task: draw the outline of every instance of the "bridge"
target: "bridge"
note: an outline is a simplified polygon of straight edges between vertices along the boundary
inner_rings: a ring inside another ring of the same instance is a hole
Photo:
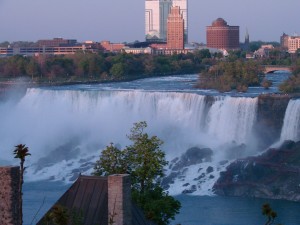
[[[277,71],[283,71],[292,72],[291,68],[290,66],[274,65],[267,65],[263,66],[264,68],[264,72],[265,74],[272,73],[273,73]]]

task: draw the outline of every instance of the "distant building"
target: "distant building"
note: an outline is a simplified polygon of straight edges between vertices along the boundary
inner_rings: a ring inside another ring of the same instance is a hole
[[[50,47],[56,47],[71,46],[75,46],[77,44],[77,40],[73,39],[54,38],[51,40],[39,40],[37,41],[37,45],[41,47],[43,46]]]
[[[287,49],[288,49],[288,41],[289,35],[288,35],[284,33],[283,34],[280,38],[280,43],[282,48]]]
[[[124,47],[123,50],[125,53],[132,54],[152,54],[152,49],[151,47],[141,48],[136,48]]]
[[[207,38],[207,47],[209,48],[213,48],[231,50],[236,50],[240,48],[239,43],[239,26],[229,26],[225,20],[221,18],[219,18],[213,22],[211,26],[207,26],[206,32]]]
[[[125,44],[119,43],[112,43],[109,41],[103,41],[101,42],[100,43],[100,48],[105,51],[110,52],[120,52],[125,46]]]
[[[173,2],[172,6],[178,6],[180,9],[180,14],[181,14],[184,21],[184,43],[187,44],[188,42],[188,0],[175,0],[171,1]]]
[[[151,42],[159,42],[159,41],[163,42],[167,40],[167,20],[170,10],[172,6],[180,6],[180,12],[185,22],[184,25],[185,38],[185,42],[187,42],[188,32],[188,17],[187,0],[145,0],[145,29],[146,41]]]
[[[254,57],[257,58],[268,58],[269,56],[270,51],[274,49],[274,46],[269,44],[270,45],[262,45],[261,48],[260,48],[254,52]]]
[[[281,45],[285,50],[286,48],[288,52],[291,53],[296,53],[297,50],[300,49],[300,36],[290,36],[284,33],[283,34],[280,39]]]
[[[250,48],[250,37],[248,31],[248,29],[246,30],[245,41],[242,47],[242,48],[244,51],[248,51]]]
[[[184,49],[184,21],[182,15],[181,15],[179,6],[174,6],[173,8],[172,6],[170,13],[168,17],[167,24],[167,48],[170,49]]]
[[[86,46],[87,45],[79,45],[75,46],[57,47],[44,47],[46,46],[40,47],[28,47],[8,48],[0,48],[0,57],[5,57],[17,55],[27,56],[48,55],[63,55],[74,54],[77,52],[82,52],[89,51],[94,52],[97,50]]]

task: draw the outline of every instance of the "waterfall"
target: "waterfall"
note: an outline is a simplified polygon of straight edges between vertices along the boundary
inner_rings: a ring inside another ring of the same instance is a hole
[[[226,143],[247,144],[251,142],[252,127],[255,122],[255,117],[257,98],[209,97],[192,93],[141,91],[107,90],[54,90],[33,88],[27,90],[26,94],[18,103],[0,104],[0,123],[2,128],[0,132],[0,147],[1,151],[0,162],[13,162],[12,150],[15,145],[22,143],[28,146],[32,155],[27,161],[28,165],[27,174],[29,180],[50,178],[60,180],[68,180],[74,172],[89,173],[94,162],[98,159],[100,151],[111,142],[118,144],[122,148],[130,144],[127,135],[134,122],[147,121],[148,125],[147,132],[151,135],[156,135],[164,141],[162,148],[166,153],[167,161],[182,155],[189,148],[196,146],[210,147],[214,150],[220,147],[222,152]]]
[[[300,141],[300,100],[290,100],[285,114],[283,128],[282,128],[280,140],[282,141],[287,140]]]
[[[249,142],[249,138],[251,134],[253,125],[256,119],[257,103],[257,98],[248,98],[240,97],[238,98],[226,97],[217,100],[212,106],[209,111],[207,121],[207,129],[209,133],[217,138],[223,142],[234,142],[238,144],[245,144]]]

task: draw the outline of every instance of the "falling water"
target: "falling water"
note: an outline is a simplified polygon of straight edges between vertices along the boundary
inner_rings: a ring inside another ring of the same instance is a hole
[[[287,140],[300,141],[300,100],[290,100],[290,101],[286,110],[284,121],[284,124],[282,129],[281,136],[280,140],[282,141]]]
[[[94,163],[97,159],[100,151],[111,142],[119,145],[123,148],[130,143],[126,136],[135,122],[146,120],[149,126],[147,132],[161,138],[164,142],[162,148],[166,151],[167,161],[181,155],[189,148],[196,146],[205,146],[220,152],[225,151],[224,145],[234,143],[247,145],[251,143],[252,129],[256,116],[257,98],[211,97],[190,93],[141,91],[117,91],[92,90],[87,91],[77,90],[58,90],[28,89],[26,95],[16,104],[5,104],[0,105],[1,116],[0,121],[2,128],[0,132],[1,141],[0,145],[1,151],[0,162],[12,162],[11,150],[14,145],[24,143],[29,147],[32,155],[28,160],[29,166],[27,172],[28,180],[44,179],[65,180],[74,179],[74,173],[91,173]],[[222,159],[215,156],[216,163]]]

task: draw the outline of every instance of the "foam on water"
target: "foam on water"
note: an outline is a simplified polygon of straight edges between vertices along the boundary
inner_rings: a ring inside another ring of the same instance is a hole
[[[203,178],[200,185],[194,179],[198,177],[199,165],[192,165],[187,169],[184,181],[177,179],[176,183],[169,188],[170,193],[181,193],[183,182],[197,185],[197,194],[208,194],[211,190],[213,183],[218,177],[219,172],[226,167],[219,166],[220,161],[226,158],[226,150],[241,144],[249,145],[253,142],[252,127],[256,120],[257,98],[233,97],[211,97],[190,93],[168,92],[153,92],[137,90],[125,91],[116,90],[112,91],[96,90],[61,90],[34,89],[29,89],[25,95],[17,104],[1,104],[0,109],[1,116],[0,121],[1,126],[0,135],[1,139],[0,146],[1,151],[0,162],[13,162],[12,149],[16,144],[23,143],[29,147],[32,154],[26,163],[28,167],[26,180],[50,179],[72,181],[78,173],[90,174],[94,163],[98,158],[100,151],[111,142],[118,144],[122,148],[130,144],[126,136],[135,122],[146,120],[149,126],[147,132],[151,135],[156,135],[164,141],[162,148],[166,153],[167,160],[171,160],[182,155],[188,149],[192,147],[210,147],[214,152],[213,161],[202,165],[204,171],[209,165],[214,168],[211,179]]]

